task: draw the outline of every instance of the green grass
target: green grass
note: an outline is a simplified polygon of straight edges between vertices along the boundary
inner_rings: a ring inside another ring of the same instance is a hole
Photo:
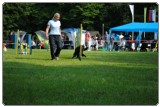
[[[108,53],[101,51],[87,51],[83,52],[87,55],[87,58],[82,58],[82,62],[77,59],[71,59],[74,50],[61,50],[60,60],[56,61],[50,61],[50,53],[45,50],[33,50],[33,55],[16,55],[15,50],[10,49],[6,52],[3,52],[3,103],[6,105],[156,105],[158,102],[158,52],[108,52]]]

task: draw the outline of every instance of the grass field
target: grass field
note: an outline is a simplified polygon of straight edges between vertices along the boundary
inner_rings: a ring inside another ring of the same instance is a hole
[[[16,55],[16,51],[10,48],[7,52],[3,52],[3,103],[6,105],[154,105],[158,104],[158,52],[108,52],[108,53],[101,51],[87,51],[83,52],[87,55],[87,58],[82,58],[82,62],[77,59],[71,59],[74,50],[61,50],[60,60],[56,61],[50,61],[50,52],[43,50],[33,50],[33,55]]]

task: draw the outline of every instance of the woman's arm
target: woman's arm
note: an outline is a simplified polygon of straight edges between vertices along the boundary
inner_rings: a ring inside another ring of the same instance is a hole
[[[51,26],[47,25],[46,30],[46,38],[48,41],[48,34],[50,27]]]

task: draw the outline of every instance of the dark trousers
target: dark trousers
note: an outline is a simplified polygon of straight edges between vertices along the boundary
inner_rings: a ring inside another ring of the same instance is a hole
[[[50,46],[51,58],[54,59],[57,57],[59,57],[60,52],[62,48],[62,41],[60,37],[60,35],[49,35],[49,42]]]

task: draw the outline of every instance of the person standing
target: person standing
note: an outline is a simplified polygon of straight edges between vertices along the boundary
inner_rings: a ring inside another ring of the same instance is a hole
[[[113,51],[114,42],[114,38],[112,33],[110,36],[110,51]]]
[[[59,13],[55,13],[53,17],[53,19],[49,20],[46,28],[46,39],[50,38],[49,39],[50,48],[51,52],[50,50],[51,57],[51,60],[58,60],[59,58],[60,52],[62,48],[62,44],[61,33],[61,28],[60,30],[61,22],[58,20],[60,19],[60,15]],[[49,31],[50,29],[50,33]]]
[[[85,35],[85,46],[88,47],[89,47],[89,43],[91,36],[89,32],[87,31]]]
[[[124,37],[122,32],[121,32],[119,37],[120,39]]]
[[[110,37],[107,31],[106,31],[104,35],[103,34],[103,38],[105,42],[105,46],[103,46],[107,49],[105,50],[108,51],[110,50]]]

